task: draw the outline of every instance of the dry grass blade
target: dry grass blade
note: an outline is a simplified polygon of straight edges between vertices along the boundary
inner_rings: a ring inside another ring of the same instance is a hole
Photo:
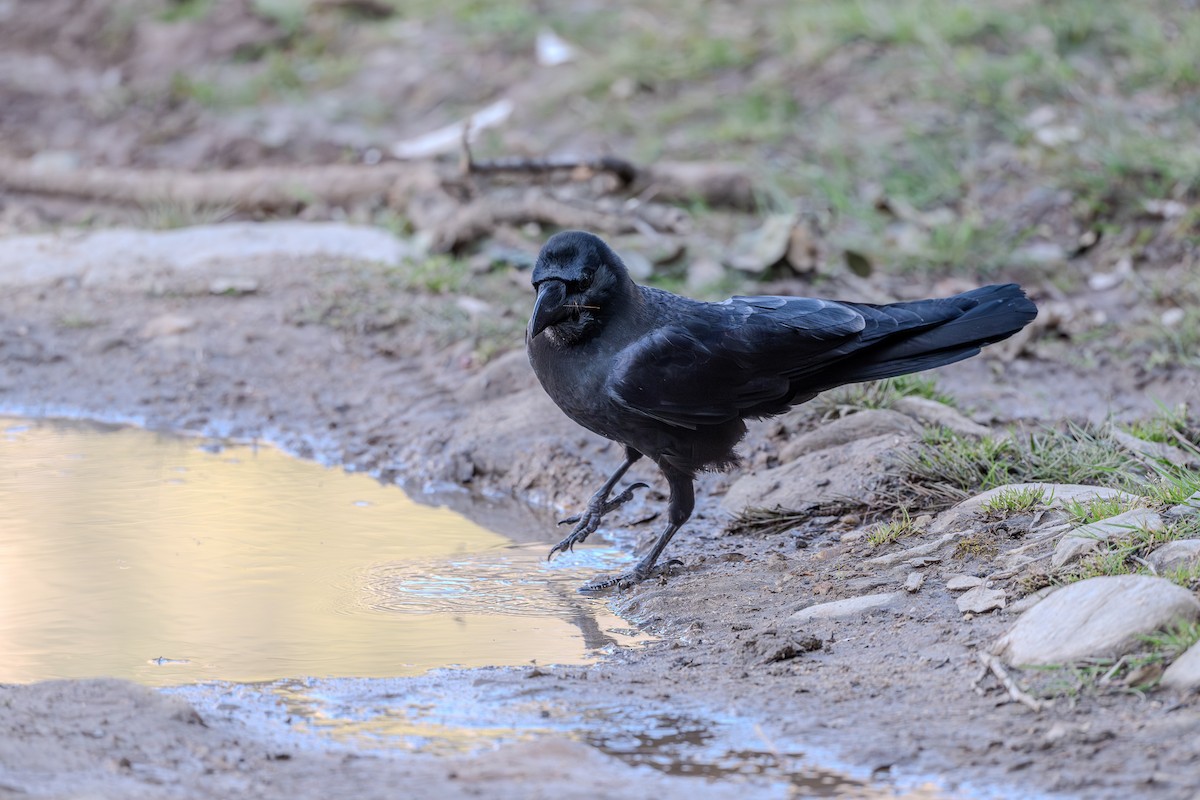
[[[728,527],[729,532],[737,534],[747,534],[770,535],[781,533],[799,524],[812,516],[809,512],[802,511],[788,510],[778,507],[771,509],[756,507],[743,509]]]

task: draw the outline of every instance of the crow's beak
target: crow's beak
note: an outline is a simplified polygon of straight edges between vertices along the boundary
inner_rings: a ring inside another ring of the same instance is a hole
[[[527,336],[530,341],[547,328],[570,317],[571,309],[565,305],[567,294],[566,285],[560,280],[546,280],[540,284],[532,313],[527,329]]]

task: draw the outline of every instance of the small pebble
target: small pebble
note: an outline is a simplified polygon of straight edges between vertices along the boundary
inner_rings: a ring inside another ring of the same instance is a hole
[[[979,586],[983,584],[983,579],[976,576],[966,575],[956,575],[947,580],[946,587],[948,591],[964,591]]]

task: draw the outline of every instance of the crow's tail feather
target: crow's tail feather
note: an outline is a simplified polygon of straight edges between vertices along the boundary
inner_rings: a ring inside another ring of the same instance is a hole
[[[842,382],[857,382],[892,377],[950,364],[978,354],[983,346],[1008,338],[1030,323],[1037,315],[1036,307],[1016,284],[987,286],[949,298],[871,307],[875,314],[886,314],[892,308],[927,318],[944,319],[927,326],[913,325],[885,337],[876,345],[862,351],[843,365]]]

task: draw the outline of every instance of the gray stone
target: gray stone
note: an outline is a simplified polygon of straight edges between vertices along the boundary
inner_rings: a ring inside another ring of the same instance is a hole
[[[1103,542],[1111,538],[1126,534],[1135,529],[1158,530],[1163,527],[1163,520],[1157,513],[1145,508],[1135,508],[1107,519],[1081,526],[1065,534],[1056,546],[1051,562],[1054,567],[1061,567],[1076,560],[1095,549]]]
[[[1160,442],[1154,442],[1141,439],[1113,425],[1109,430],[1109,437],[1124,448],[1135,454],[1158,460],[1164,460],[1175,465],[1187,465],[1194,460],[1182,449]]]
[[[848,497],[867,499],[882,485],[891,480],[894,470],[893,457],[898,450],[915,448],[917,440],[913,435],[890,434],[861,440],[811,453],[782,466],[749,474],[738,479],[729,489],[722,501],[722,509],[735,514],[748,507],[802,509],[821,503],[843,502]]]
[[[288,260],[313,257],[329,259],[341,258],[395,264],[420,254],[412,244],[378,228],[323,222],[282,221],[263,223],[228,223],[158,231],[107,229],[82,232],[76,231],[5,238],[0,254],[0,285],[32,285],[74,278],[84,285],[141,285],[169,275],[197,275],[211,278],[229,274],[230,266],[236,266],[240,277],[250,277],[247,262],[256,259]]]
[[[973,588],[961,595],[956,602],[959,611],[965,613],[981,613],[1004,608],[1006,604],[1006,595],[1004,591],[999,589],[988,589],[981,585]]]
[[[1147,562],[1153,566],[1159,575],[1172,573],[1180,569],[1189,569],[1200,564],[1200,540],[1194,539],[1187,539],[1168,542],[1155,549],[1147,557]]]
[[[1099,499],[1121,498],[1132,502],[1137,496],[1119,490],[1106,487],[1084,485],[1041,483],[1022,483],[997,487],[965,500],[939,515],[930,528],[930,532],[936,533],[959,526],[981,514],[983,507],[1002,493],[1026,490],[1043,490],[1044,505],[1060,509],[1064,508],[1068,502],[1087,502]]]
[[[700,256],[691,260],[687,267],[686,274],[686,287],[692,291],[698,291],[706,289],[722,281],[726,275],[725,267],[716,259],[705,256]]]
[[[209,284],[209,293],[219,295],[242,295],[255,293],[259,287],[259,282],[254,278],[242,276],[219,276],[211,280]]]
[[[1164,673],[1160,683],[1165,687],[1180,690],[1200,690],[1200,644],[1194,644],[1171,664]]]
[[[1200,514],[1200,491],[1194,493],[1183,503],[1172,507],[1165,512],[1166,515],[1174,518],[1178,518]]]
[[[527,355],[523,350],[515,349],[492,360],[466,380],[459,391],[459,397],[466,403],[477,403],[484,400],[490,400],[521,391],[536,385],[536,378],[533,373]]]
[[[494,307],[486,301],[467,295],[461,295],[455,298],[455,306],[472,317],[488,316],[496,314]]]
[[[1008,609],[1011,614],[1022,614],[1036,605],[1048,596],[1062,587],[1058,586],[1047,586],[1021,598],[1010,605]]]
[[[1041,265],[1048,265],[1063,262],[1066,258],[1066,252],[1061,246],[1054,243],[1041,242],[1031,244],[1016,250],[1010,256],[1016,262],[1024,262]]]
[[[800,623],[817,620],[839,619],[862,615],[873,610],[885,608],[896,604],[902,596],[900,593],[879,593],[809,606],[792,614],[789,620]]]
[[[983,437],[993,434],[992,430],[971,420],[952,407],[928,398],[912,396],[898,398],[891,406],[894,410],[917,420],[929,427],[944,427],[958,434],[975,437]]]
[[[147,321],[141,330],[140,335],[148,340],[180,335],[196,328],[198,324],[196,318],[178,314],[164,314]]]
[[[868,559],[865,563],[869,565],[888,566],[906,561],[915,566],[912,562],[923,559],[925,563],[933,563],[941,559],[931,556],[940,548],[959,537],[965,535],[968,531],[946,533],[936,540],[918,545],[899,551]]]
[[[786,464],[804,455],[851,442],[887,434],[910,434],[917,437],[921,432],[920,426],[903,414],[888,410],[866,410],[833,421],[787,442],[781,449],[780,460]]]
[[[914,593],[920,590],[923,584],[925,579],[923,574],[919,572],[912,572],[907,577],[903,588],[910,593]]]
[[[983,579],[976,576],[964,575],[957,575],[948,579],[946,583],[947,590],[952,591],[963,591],[983,585]]]
[[[798,216],[794,214],[773,214],[766,217],[759,228],[739,235],[733,244],[732,251],[726,260],[729,266],[741,271],[753,273],[761,273],[782,260],[788,251],[792,230],[798,222]]]
[[[1187,590],[1161,578],[1142,575],[1124,575],[1091,578],[1059,589],[1021,616],[1009,631],[995,643],[991,651],[1011,664],[1019,666],[1062,664],[1093,657],[1116,658],[1142,645],[1141,637],[1173,623],[1200,619],[1200,602]]]

